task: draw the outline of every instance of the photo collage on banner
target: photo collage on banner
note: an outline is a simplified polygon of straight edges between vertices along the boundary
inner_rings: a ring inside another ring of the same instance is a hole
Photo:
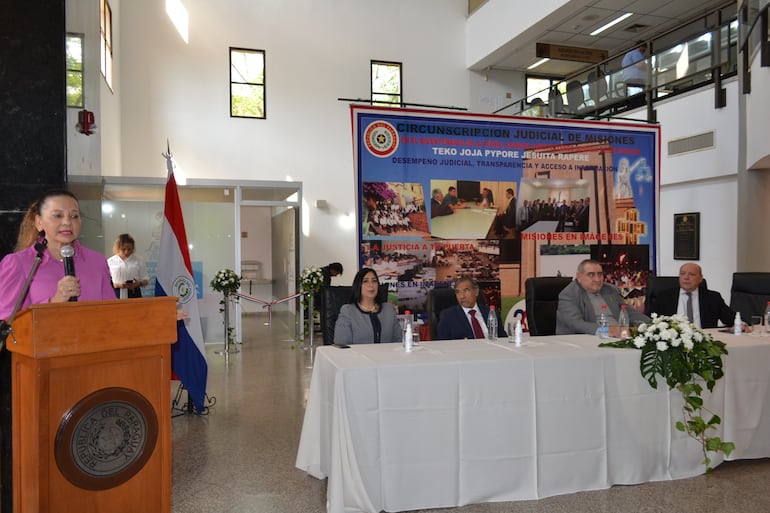
[[[524,281],[533,276],[574,276],[577,263],[586,258],[595,258],[605,264],[609,278],[635,307],[642,309],[647,278],[655,269],[656,206],[658,197],[659,127],[640,124],[590,122],[543,118],[520,118],[352,106],[358,205],[360,265],[376,269],[381,281],[390,283],[390,299],[402,313],[408,309],[427,322],[428,291],[436,287],[451,287],[460,276],[472,276],[479,284],[486,302],[499,308],[506,324],[516,315],[524,316]]]

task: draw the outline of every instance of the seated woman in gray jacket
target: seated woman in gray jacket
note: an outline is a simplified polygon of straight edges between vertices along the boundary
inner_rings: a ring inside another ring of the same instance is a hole
[[[355,276],[352,287],[352,302],[342,306],[335,325],[334,343],[341,344],[379,343],[401,342],[402,336],[400,324],[396,316],[395,308],[387,302],[382,303],[378,302],[379,282],[377,274],[372,268],[362,268]]]

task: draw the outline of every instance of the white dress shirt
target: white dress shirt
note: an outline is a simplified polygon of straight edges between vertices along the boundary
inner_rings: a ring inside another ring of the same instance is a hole
[[[700,316],[699,301],[698,288],[691,293],[690,299],[692,302],[693,318],[693,322],[697,327],[702,328]],[[687,310],[686,306],[688,297],[685,290],[680,288],[679,300],[677,310],[677,314],[687,318]]]
[[[484,335],[484,339],[488,337],[488,329],[486,323],[486,319],[483,318],[481,313],[478,307],[478,304],[475,304],[473,308],[468,308],[462,307],[465,312],[468,321],[472,328],[471,317],[469,311],[471,310],[475,310],[475,316],[477,320],[478,320]]]

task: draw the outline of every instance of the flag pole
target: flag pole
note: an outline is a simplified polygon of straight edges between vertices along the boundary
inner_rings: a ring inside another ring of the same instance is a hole
[[[166,160],[168,175],[165,189],[164,216],[160,245],[155,296],[176,296],[179,307],[188,313],[185,318],[177,320],[177,342],[171,347],[171,361],[172,369],[188,393],[188,409],[192,406],[197,414],[204,414],[216,399],[210,398],[206,392],[208,367],[195,280],[178,189],[174,173],[175,166],[170,148],[170,144],[167,139],[167,151],[163,155]]]

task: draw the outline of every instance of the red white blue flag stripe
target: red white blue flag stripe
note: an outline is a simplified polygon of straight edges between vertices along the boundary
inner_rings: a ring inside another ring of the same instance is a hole
[[[165,192],[164,220],[162,228],[155,296],[178,296],[181,308],[189,313],[187,319],[177,321],[178,340],[171,348],[172,369],[182,382],[197,413],[203,413],[206,394],[207,366],[198,302],[196,293],[183,216],[176,183],[173,172],[171,158],[167,156],[169,171]]]

